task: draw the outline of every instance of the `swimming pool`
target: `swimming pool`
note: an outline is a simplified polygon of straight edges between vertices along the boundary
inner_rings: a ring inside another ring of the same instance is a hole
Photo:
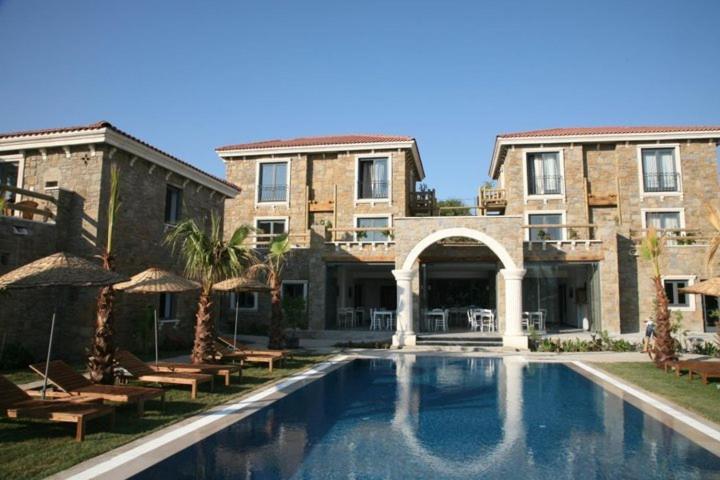
[[[719,478],[720,458],[566,366],[552,363],[526,363],[517,357],[493,358],[434,357],[403,355],[396,360],[356,360],[136,475],[134,479],[194,478],[313,479],[498,478],[546,479],[599,478]]]

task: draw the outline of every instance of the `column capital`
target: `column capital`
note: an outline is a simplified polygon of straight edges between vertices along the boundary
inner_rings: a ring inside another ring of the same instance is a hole
[[[411,281],[413,278],[414,273],[413,270],[406,270],[400,269],[398,270],[392,270],[392,273],[397,281]]]
[[[509,269],[505,268],[500,270],[505,280],[521,280],[524,278],[526,271],[525,269]]]

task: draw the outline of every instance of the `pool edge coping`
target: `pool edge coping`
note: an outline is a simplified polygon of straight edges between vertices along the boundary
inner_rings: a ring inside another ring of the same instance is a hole
[[[340,353],[307,368],[248,392],[225,403],[218,405],[155,431],[46,477],[46,480],[88,480],[101,477],[105,480],[124,479],[137,474],[187,447],[252,414],[268,405],[317,380],[357,358],[357,355]]]
[[[597,384],[609,393],[618,395],[621,399],[629,403],[675,431],[685,436],[692,441],[720,458],[720,425],[701,415],[693,412],[660,395],[649,391],[633,383],[579,360],[565,362],[569,367]]]

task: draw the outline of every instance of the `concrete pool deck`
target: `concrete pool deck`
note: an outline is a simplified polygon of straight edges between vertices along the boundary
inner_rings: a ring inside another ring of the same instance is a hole
[[[636,352],[598,352],[550,354],[546,353],[486,352],[411,351],[356,349],[348,350],[310,368],[274,382],[221,405],[150,434],[49,477],[51,479],[84,479],[101,478],[110,480],[127,478],[188,447],[271,404],[357,358],[376,359],[393,359],[403,355],[491,358],[510,357],[529,363],[540,362],[564,363],[570,368],[589,379],[720,457],[720,426],[652,393],[593,367],[587,363],[618,362],[649,362],[647,355]]]

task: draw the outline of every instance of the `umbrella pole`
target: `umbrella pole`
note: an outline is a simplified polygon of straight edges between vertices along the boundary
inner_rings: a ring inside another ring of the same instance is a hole
[[[154,312],[154,324],[155,346],[155,363],[156,367],[157,367],[159,360],[158,334],[158,324],[157,309],[155,309]]]
[[[237,350],[237,332],[238,324],[239,302],[239,295],[240,294],[236,293],[235,318],[234,332],[233,343],[233,350]]]
[[[49,366],[52,348],[53,339],[54,333],[54,329],[56,318],[56,311],[54,311],[52,316],[49,342],[45,368],[45,372],[43,380],[42,393],[42,399],[45,399],[46,395],[46,391],[48,380]]]

